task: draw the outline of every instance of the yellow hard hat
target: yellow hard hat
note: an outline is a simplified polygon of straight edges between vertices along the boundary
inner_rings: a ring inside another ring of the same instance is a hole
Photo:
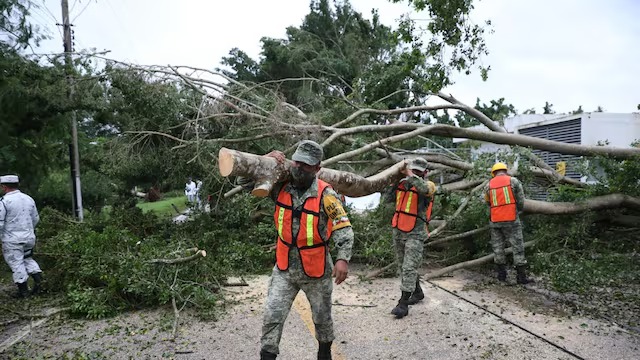
[[[506,163],[498,162],[494,164],[491,170],[491,175],[494,176],[495,176],[495,172],[499,170],[508,170]]]

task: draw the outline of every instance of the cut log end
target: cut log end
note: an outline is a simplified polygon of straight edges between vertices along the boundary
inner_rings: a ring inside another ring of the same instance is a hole
[[[268,196],[273,187],[273,183],[270,181],[260,181],[255,184],[255,186],[253,190],[252,190],[251,194],[257,197],[264,197]]]
[[[251,191],[251,193],[252,195],[258,197],[264,197],[268,196],[270,191],[268,189],[262,188],[256,188]]]
[[[218,161],[219,169],[221,176],[226,177],[232,174],[234,167],[234,157],[231,150],[223,147],[219,150]]]

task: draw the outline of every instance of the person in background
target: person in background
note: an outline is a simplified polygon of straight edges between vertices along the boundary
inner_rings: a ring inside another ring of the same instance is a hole
[[[196,184],[193,182],[191,177],[189,177],[185,185],[185,195],[187,198],[187,202],[190,204],[194,203],[195,195]]]
[[[36,242],[35,227],[39,221],[39,215],[34,201],[30,196],[23,193],[19,190],[19,177],[15,175],[0,176],[0,186],[4,195],[0,199],[0,236],[2,243],[2,250],[4,259],[11,269],[13,274],[13,280],[18,289],[16,298],[25,298],[29,296],[28,281],[29,275],[34,279],[34,285],[31,294],[37,294],[41,291],[42,272],[38,264],[33,258],[33,250]]]
[[[198,208],[201,208],[201,200],[200,193],[202,189],[203,182],[199,179],[196,179],[195,183],[194,198]]]
[[[507,174],[508,169],[506,164],[498,161],[491,169],[492,178],[484,189],[484,198],[490,208],[490,228],[491,242],[494,254],[494,261],[496,267],[498,281],[505,282],[507,277],[505,247],[507,241],[511,244],[513,251],[513,260],[517,273],[517,284],[526,284],[532,281],[526,277],[526,268],[527,262],[525,258],[524,243],[522,231],[522,226],[519,215],[524,209],[525,198],[522,184],[518,179]]]
[[[424,242],[428,239],[428,231],[427,226],[430,220],[436,187],[433,182],[426,180],[428,162],[422,158],[416,158],[409,162],[402,172],[405,176],[396,185],[392,186],[386,197],[387,202],[395,202],[395,210],[392,222],[392,229],[396,255],[396,259],[401,282],[401,296],[396,307],[390,312],[398,318],[402,318],[408,315],[409,307],[424,299],[424,294],[420,284],[418,270],[421,265],[423,257]]]

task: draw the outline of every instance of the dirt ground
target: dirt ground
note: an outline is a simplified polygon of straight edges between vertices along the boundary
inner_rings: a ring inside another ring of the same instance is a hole
[[[333,359],[634,359],[640,359],[640,335],[608,321],[575,314],[568,308],[522,286],[501,285],[475,272],[458,271],[452,276],[423,284],[427,299],[411,307],[408,318],[397,320],[389,312],[398,300],[398,279],[386,278],[368,281],[362,280],[363,271],[355,270],[344,284],[335,287],[333,312],[336,337],[333,348]],[[62,312],[47,319],[36,318],[9,323],[16,314],[0,313],[0,351],[0,358],[5,359],[258,359],[263,304],[266,293],[268,276],[246,278],[250,286],[226,288],[226,302],[217,321],[202,321],[193,313],[181,312],[177,339],[172,338],[173,313],[170,308],[127,313],[111,319],[96,321],[69,319]],[[317,346],[308,302],[301,292],[296,300],[287,320],[281,343],[279,359],[303,360],[314,359]],[[20,334],[29,334],[17,341]]]

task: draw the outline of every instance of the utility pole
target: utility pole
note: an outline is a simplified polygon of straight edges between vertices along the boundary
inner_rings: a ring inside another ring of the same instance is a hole
[[[72,140],[69,151],[70,159],[72,190],[73,211],[75,216],[79,221],[83,221],[83,212],[80,173],[78,142],[78,136],[76,116],[76,111],[72,110],[71,130]],[[69,99],[72,100],[74,95],[73,65],[71,55],[73,51],[72,31],[69,16],[69,9],[68,0],[62,0],[61,4],[62,10],[62,15],[64,34],[64,47],[67,77],[69,84]]]

